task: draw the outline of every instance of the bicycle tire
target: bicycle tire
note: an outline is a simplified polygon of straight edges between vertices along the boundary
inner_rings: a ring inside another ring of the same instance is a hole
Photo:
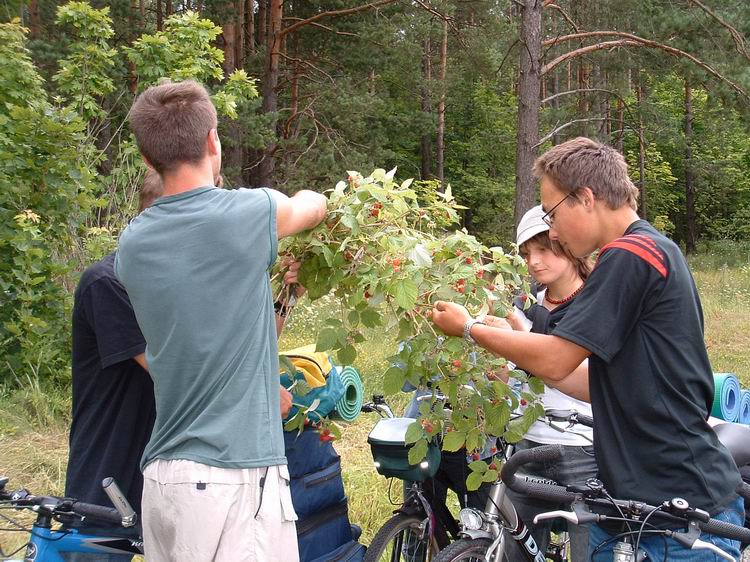
[[[409,516],[402,514],[397,514],[385,523],[378,531],[366,551],[363,562],[431,562],[440,550],[434,537],[428,546],[425,541],[417,539],[413,546],[414,550],[409,551],[412,545],[404,545],[404,532],[413,531],[418,534],[423,519],[416,516]],[[420,551],[418,545],[427,547]],[[395,550],[401,550],[400,554],[396,555]]]
[[[462,561],[467,562],[471,561],[476,562],[480,562],[485,560],[484,556],[492,543],[491,539],[480,538],[475,539],[461,539],[452,543],[442,550],[433,562],[458,562]],[[502,559],[506,560],[504,554]]]

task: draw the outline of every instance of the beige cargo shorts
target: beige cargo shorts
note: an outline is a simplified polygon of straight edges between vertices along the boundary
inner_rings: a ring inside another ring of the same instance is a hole
[[[158,459],[145,466],[142,510],[145,556],[147,562],[276,562],[299,562],[295,525],[296,515],[292,504],[289,486],[289,473],[286,465],[247,469],[231,469],[214,467],[187,460],[168,460]]]

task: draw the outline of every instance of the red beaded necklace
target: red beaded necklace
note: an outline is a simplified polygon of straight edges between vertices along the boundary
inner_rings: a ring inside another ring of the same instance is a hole
[[[566,297],[560,300],[556,300],[552,299],[549,295],[549,290],[545,291],[545,300],[549,303],[553,305],[558,306],[568,302],[574,298],[583,288],[585,284],[581,284],[575,291]]]

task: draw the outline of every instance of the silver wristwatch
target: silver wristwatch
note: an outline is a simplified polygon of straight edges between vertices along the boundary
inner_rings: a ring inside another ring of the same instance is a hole
[[[486,325],[483,321],[473,318],[469,318],[465,323],[463,327],[463,335],[464,339],[471,343],[476,345],[477,343],[471,335],[471,329],[475,324],[479,324]]]

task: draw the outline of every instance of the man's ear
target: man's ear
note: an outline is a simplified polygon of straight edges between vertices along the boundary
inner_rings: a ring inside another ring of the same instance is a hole
[[[207,136],[207,144],[208,154],[213,155],[218,154],[220,150],[220,142],[217,130],[215,129],[210,129]]]
[[[596,199],[590,187],[583,187],[578,190],[578,198],[581,203],[586,210],[593,208]]]
[[[146,166],[150,169],[155,170],[154,166],[151,163],[142,153],[141,155],[142,159]]]

